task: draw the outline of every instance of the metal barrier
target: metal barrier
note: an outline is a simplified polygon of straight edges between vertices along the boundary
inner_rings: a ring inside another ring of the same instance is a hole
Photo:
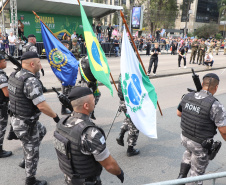
[[[217,178],[222,178],[226,177],[226,172],[221,172],[217,173],[209,174],[199,176],[191,177],[180,179],[178,179],[167,181],[158,182],[149,184],[144,184],[147,185],[178,185],[194,182],[200,181],[211,180],[212,178],[213,184],[214,185],[215,185],[215,182]]]

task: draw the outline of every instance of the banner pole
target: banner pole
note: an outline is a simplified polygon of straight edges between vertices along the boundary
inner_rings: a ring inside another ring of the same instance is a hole
[[[129,28],[126,22],[126,18],[125,20],[124,15],[122,11],[120,9],[120,12],[122,19],[127,31],[129,34],[131,40],[133,44],[133,46],[135,50],[140,63],[141,63],[141,65],[146,75],[147,75],[147,73],[142,61],[139,53],[133,39],[131,34],[129,30]],[[161,116],[163,116],[160,106],[157,100],[157,103]]]

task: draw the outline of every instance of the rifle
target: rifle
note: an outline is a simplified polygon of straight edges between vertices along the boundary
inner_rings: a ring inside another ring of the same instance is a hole
[[[55,89],[57,88],[52,87],[53,91],[56,92],[57,95],[59,100],[61,103],[63,105],[67,108],[72,112],[73,112],[73,109],[70,101],[66,95],[60,93]]]
[[[8,59],[16,66],[17,66],[17,68],[13,68],[17,71],[21,70],[22,66],[22,64],[16,59],[12,56],[9,55],[3,50],[0,51],[3,52],[6,56],[7,54]],[[46,86],[45,88],[43,84],[43,83],[39,80],[42,86],[43,92],[43,93],[47,92]],[[44,77],[44,71],[42,68],[41,71]]]
[[[198,75],[195,73],[193,68],[191,69],[193,74],[192,76],[194,83],[196,87],[196,92],[199,92],[202,88],[201,81],[200,83],[199,75]],[[191,88],[187,88],[188,91],[190,92],[194,92],[195,90]]]
[[[18,71],[21,70],[22,66],[22,64],[16,59],[12,56],[9,55],[3,50],[0,51],[3,52],[14,65],[18,67],[14,70]],[[42,67],[41,71],[43,76],[44,76],[44,70]]]
[[[0,51],[3,52],[14,65],[17,66],[17,69],[14,69],[18,71],[21,70],[22,66],[20,62],[18,62],[18,60],[14,58],[14,57],[9,55],[3,50]]]

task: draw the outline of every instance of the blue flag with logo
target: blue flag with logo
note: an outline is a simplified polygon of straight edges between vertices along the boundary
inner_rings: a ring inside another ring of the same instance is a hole
[[[42,37],[44,44],[47,59],[52,69],[52,70],[56,76],[62,83],[63,86],[67,86],[69,85],[74,86],[76,82],[78,70],[78,67],[79,63],[71,52],[57,39],[55,37],[45,26],[41,21],[41,29]]]

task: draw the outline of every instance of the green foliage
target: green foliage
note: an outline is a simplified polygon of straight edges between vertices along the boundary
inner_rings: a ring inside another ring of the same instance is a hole
[[[146,8],[144,14],[144,25],[147,25],[148,29],[153,31],[154,33],[157,28],[162,28],[166,29],[169,28],[173,28],[175,24],[175,21],[178,15],[179,11],[178,5],[177,4],[177,0],[147,0],[149,1],[144,0],[139,3],[141,4],[145,4]]]
[[[193,37],[194,36],[194,32],[193,33],[189,33],[188,32],[187,37]]]
[[[219,33],[218,32],[215,36],[216,39],[218,40],[223,39],[223,36]]]
[[[130,19],[130,9],[127,8],[126,5],[123,5],[124,13],[123,11],[124,15],[124,16],[128,25],[129,25]]]
[[[116,13],[114,13],[113,20],[113,24],[117,25],[118,23],[118,14]]]
[[[206,24],[201,27],[198,28],[194,33],[194,35],[198,37],[199,38],[210,38],[208,37],[213,36],[218,33],[219,29],[218,31],[218,25],[213,23],[211,23],[207,25]]]

